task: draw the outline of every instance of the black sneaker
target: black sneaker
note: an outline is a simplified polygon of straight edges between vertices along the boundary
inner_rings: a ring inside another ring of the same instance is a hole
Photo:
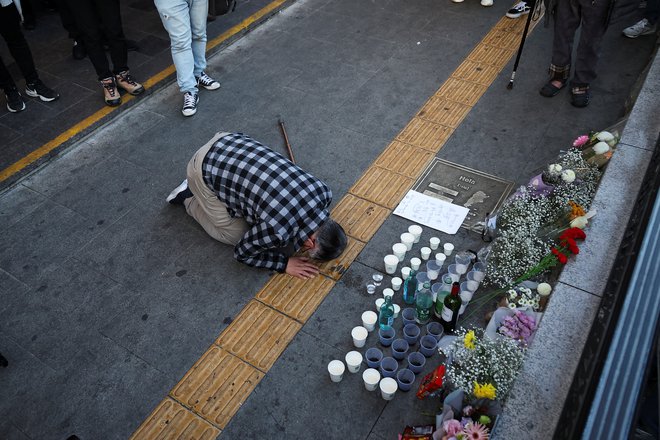
[[[220,83],[216,80],[212,78],[203,71],[200,76],[196,78],[198,86],[203,87],[208,90],[215,90],[221,87]]]
[[[14,113],[20,112],[25,110],[26,106],[21,94],[16,88],[12,88],[14,89],[5,90],[6,104],[8,111]]]
[[[41,101],[48,102],[53,101],[59,98],[60,96],[59,94],[45,85],[41,80],[38,79],[32,83],[26,84],[25,92],[28,96],[36,98],[37,96]]]
[[[182,109],[182,114],[185,116],[191,116],[195,114],[197,110],[197,105],[199,101],[199,95],[191,92],[186,92],[184,95],[184,101]]]
[[[188,189],[187,179],[186,179],[170,193],[166,199],[167,203],[178,205],[183,205],[184,200],[193,196],[193,193]]]
[[[506,17],[514,19],[519,17],[523,15],[529,14],[531,9],[529,5],[524,1],[520,1],[515,5],[506,13]]]

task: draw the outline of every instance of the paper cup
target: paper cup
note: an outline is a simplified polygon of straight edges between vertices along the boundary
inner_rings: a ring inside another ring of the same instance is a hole
[[[369,391],[374,391],[378,386],[381,377],[378,370],[371,368],[367,368],[363,373],[362,377],[364,382],[365,388]]]
[[[365,345],[366,339],[368,335],[368,332],[366,328],[361,326],[357,326],[352,329],[351,334],[353,338],[353,343],[356,348],[361,348]]]
[[[392,289],[395,291],[399,291],[401,287],[403,282],[402,278],[398,277],[394,277],[391,279]]]
[[[420,250],[421,257],[424,261],[428,260],[430,256],[432,251],[431,248],[427,247],[422,247]]]
[[[410,266],[412,270],[418,271],[420,267],[421,263],[421,259],[415,257],[410,260]]]
[[[408,231],[410,233],[414,236],[414,243],[418,243],[420,239],[421,234],[423,230],[421,226],[417,225],[413,225],[409,226]]]
[[[400,235],[400,242],[403,243],[406,247],[408,252],[411,250],[414,242],[414,235],[406,232]]]
[[[444,264],[446,260],[447,256],[443,253],[437,253],[435,254],[436,262],[437,264],[442,267]]]
[[[383,289],[383,298],[386,298],[384,297],[389,296],[393,298],[394,294],[394,290],[390,288],[387,288]]]
[[[328,370],[330,377],[333,382],[339,382],[342,380],[344,371],[345,371],[345,366],[343,362],[339,360],[332,360],[328,365]]]
[[[397,304],[393,304],[394,311],[393,318],[397,319],[401,310],[401,307]]]
[[[381,380],[379,384],[379,387],[381,391],[382,398],[389,401],[393,399],[396,392],[398,388],[398,385],[395,379],[390,377],[386,377]]]
[[[345,359],[348,370],[351,373],[355,373],[359,372],[361,365],[363,359],[361,354],[357,351],[351,351],[346,354]]]
[[[368,333],[374,330],[376,322],[377,322],[378,316],[375,312],[371,311],[364,311],[361,317],[362,319],[362,326],[367,329]]]
[[[401,263],[404,259],[407,251],[407,247],[405,244],[401,243],[397,243],[392,246],[392,254],[396,256]]]
[[[451,243],[445,243],[443,246],[443,250],[445,255],[448,256],[450,256],[454,250],[454,245]]]
[[[402,279],[404,280],[408,278],[410,274],[411,270],[411,268],[407,266],[403,266],[401,270]]]
[[[383,298],[379,298],[375,300],[375,303],[377,311],[380,312],[380,310],[385,301],[385,299]]]
[[[434,250],[438,249],[440,243],[440,239],[437,237],[431,237],[429,241],[429,247],[433,250]]]
[[[395,273],[399,260],[395,255],[387,255],[384,257],[384,261],[385,269],[386,273],[391,275]]]

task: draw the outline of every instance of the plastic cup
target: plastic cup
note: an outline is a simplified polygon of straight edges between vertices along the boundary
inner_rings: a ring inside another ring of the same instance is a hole
[[[462,302],[461,306],[459,310],[459,315],[464,313],[465,309],[475,293],[469,290],[462,290],[459,295],[461,299]],[[461,283],[461,287],[462,285],[466,283]]]
[[[374,294],[376,290],[376,286],[372,283],[368,283],[366,286],[367,292],[369,295]]]
[[[416,274],[416,278],[418,282],[419,290],[424,284],[424,283],[429,281],[429,279],[427,275],[427,272],[421,271]]]
[[[437,350],[437,341],[434,336],[428,335],[424,335],[420,340],[420,352],[426,357],[431,357]],[[349,369],[350,371],[350,366]]]
[[[408,368],[415,374],[419,374],[423,370],[426,361],[426,357],[422,353],[418,352],[413,352],[408,355],[407,361],[408,359]]]
[[[369,348],[365,354],[365,359],[369,368],[378,369],[380,365],[383,355],[382,351],[377,348]]]
[[[463,282],[460,285],[461,290],[469,291],[471,292],[475,292],[479,286],[479,283],[475,281],[468,280]]]
[[[429,260],[426,264],[426,270],[427,276],[429,280],[433,281],[437,279],[440,273],[441,266],[437,264],[438,263],[434,260]]]
[[[354,346],[357,348],[361,348],[365,345],[367,336],[368,336],[368,332],[366,328],[361,326],[357,326],[352,329],[351,333],[353,340]]]
[[[342,380],[344,371],[345,371],[345,366],[343,362],[339,360],[332,360],[328,365],[328,371],[330,375],[332,382],[339,382]]]
[[[441,282],[437,282],[433,284],[432,283],[431,289],[433,301],[435,303],[437,300],[438,294],[440,291],[443,285]]]
[[[471,262],[471,260],[469,256],[465,254],[461,253],[460,253],[455,256],[456,271],[457,270],[461,275],[466,273]]]
[[[386,273],[391,275],[395,273],[399,262],[399,259],[394,255],[389,254],[391,255],[387,255],[384,257],[384,261],[385,269]]]
[[[454,245],[451,243],[445,243],[443,246],[443,250],[445,255],[448,256],[450,256],[454,250]]]
[[[396,256],[401,263],[404,260],[407,249],[406,245],[402,243],[397,243],[392,246],[392,254]]]
[[[456,282],[460,280],[461,273],[459,273],[455,264],[452,264],[448,266],[448,273],[451,277],[452,278],[452,282]]]
[[[397,339],[393,341],[391,347],[392,355],[395,359],[400,360],[404,359],[409,349],[409,345],[405,339]]]
[[[431,237],[429,241],[429,247],[433,250],[434,250],[438,249],[440,243],[440,239],[437,237]]]
[[[351,351],[346,354],[345,359],[348,370],[351,373],[356,373],[360,371],[361,363],[363,358],[359,351]]]
[[[435,254],[436,262],[437,264],[442,267],[444,264],[446,260],[447,256],[443,253],[437,253]]]
[[[420,267],[421,263],[421,259],[415,257],[410,260],[410,265],[412,270],[418,271]]]
[[[378,316],[375,312],[371,311],[364,311],[361,317],[362,321],[362,326],[367,329],[368,332],[374,331],[376,322],[377,322]]]
[[[383,377],[395,377],[398,369],[398,364],[397,360],[391,357],[383,357],[380,364],[380,372]]]
[[[395,291],[399,291],[401,287],[403,282],[402,278],[398,277],[393,277],[391,280],[392,289]]]
[[[409,369],[405,368],[398,371],[396,378],[397,380],[399,390],[406,392],[410,390],[415,380],[415,374]]]
[[[406,324],[403,329],[404,338],[408,343],[411,346],[416,344],[420,335],[420,331],[419,327],[415,324]]]
[[[423,247],[420,249],[421,259],[425,261],[429,259],[432,251],[431,248],[427,247]]]
[[[391,327],[385,329],[381,328],[380,327],[378,331],[380,344],[385,347],[389,347],[392,343],[395,337],[395,330]]]
[[[375,300],[375,303],[377,311],[380,312],[380,310],[385,301],[384,298],[379,298]]]
[[[394,290],[393,290],[390,288],[385,288],[383,291],[383,298],[385,298],[387,296],[393,297],[394,295]]]
[[[422,227],[418,225],[413,225],[409,226],[408,231],[410,233],[414,236],[414,243],[418,243],[420,239],[422,231],[423,231]]]
[[[371,368],[367,368],[363,373],[362,377],[367,391],[374,391],[378,386],[381,377],[380,373],[377,369]]]
[[[380,273],[376,273],[372,275],[373,284],[377,287],[381,285],[383,279],[383,275]]]
[[[466,278],[469,281],[473,281],[477,283],[477,286],[483,279],[485,274],[481,272],[476,272],[472,270],[467,273]]]
[[[410,274],[411,270],[411,268],[407,266],[403,266],[401,270],[402,279],[404,280],[408,278]]]
[[[426,331],[427,335],[433,336],[436,340],[437,341],[439,341],[442,337],[444,333],[444,331],[443,327],[440,323],[436,322],[430,322],[430,323],[426,325]]]
[[[394,319],[398,318],[399,314],[400,314],[401,308],[398,304],[393,304],[394,312],[393,317]]]
[[[405,308],[402,313],[402,317],[404,325],[413,324],[416,322],[416,309],[412,307],[408,307],[410,308]]]
[[[485,276],[486,266],[483,262],[478,262],[474,264],[472,269],[475,273],[475,280],[481,282]]]
[[[398,388],[398,385],[396,380],[390,377],[385,377],[380,381],[379,386],[381,393],[383,399],[388,401],[393,399]]]
[[[411,251],[414,241],[414,235],[410,233],[406,232],[406,233],[401,234],[400,239],[401,243],[403,243],[406,247],[407,251]]]

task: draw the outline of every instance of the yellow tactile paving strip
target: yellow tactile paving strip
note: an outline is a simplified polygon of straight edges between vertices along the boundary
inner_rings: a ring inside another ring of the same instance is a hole
[[[342,257],[321,266],[321,275],[309,281],[300,280],[281,274],[273,276],[217,339],[215,343],[191,369],[134,434],[134,438],[164,438],[207,439],[209,435],[217,435],[226,425],[298,332],[390,214],[397,203],[471,110],[515,53],[526,20],[511,20],[503,17],[466,58],[402,130],[333,209],[331,216],[343,226],[349,237],[349,247]],[[181,435],[187,428],[194,435]],[[207,424],[201,424],[199,417]]]

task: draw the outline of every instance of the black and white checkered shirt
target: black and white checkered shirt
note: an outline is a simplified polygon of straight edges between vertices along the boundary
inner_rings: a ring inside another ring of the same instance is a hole
[[[307,173],[280,154],[245,135],[239,133],[225,135],[215,142],[205,157],[202,167],[205,182],[217,195],[219,200],[227,205],[230,216],[243,218],[251,227],[235,247],[234,255],[237,260],[250,265],[284,272],[288,259],[281,249],[292,245],[296,252],[329,216],[328,209],[332,199],[332,193],[325,183]]]

